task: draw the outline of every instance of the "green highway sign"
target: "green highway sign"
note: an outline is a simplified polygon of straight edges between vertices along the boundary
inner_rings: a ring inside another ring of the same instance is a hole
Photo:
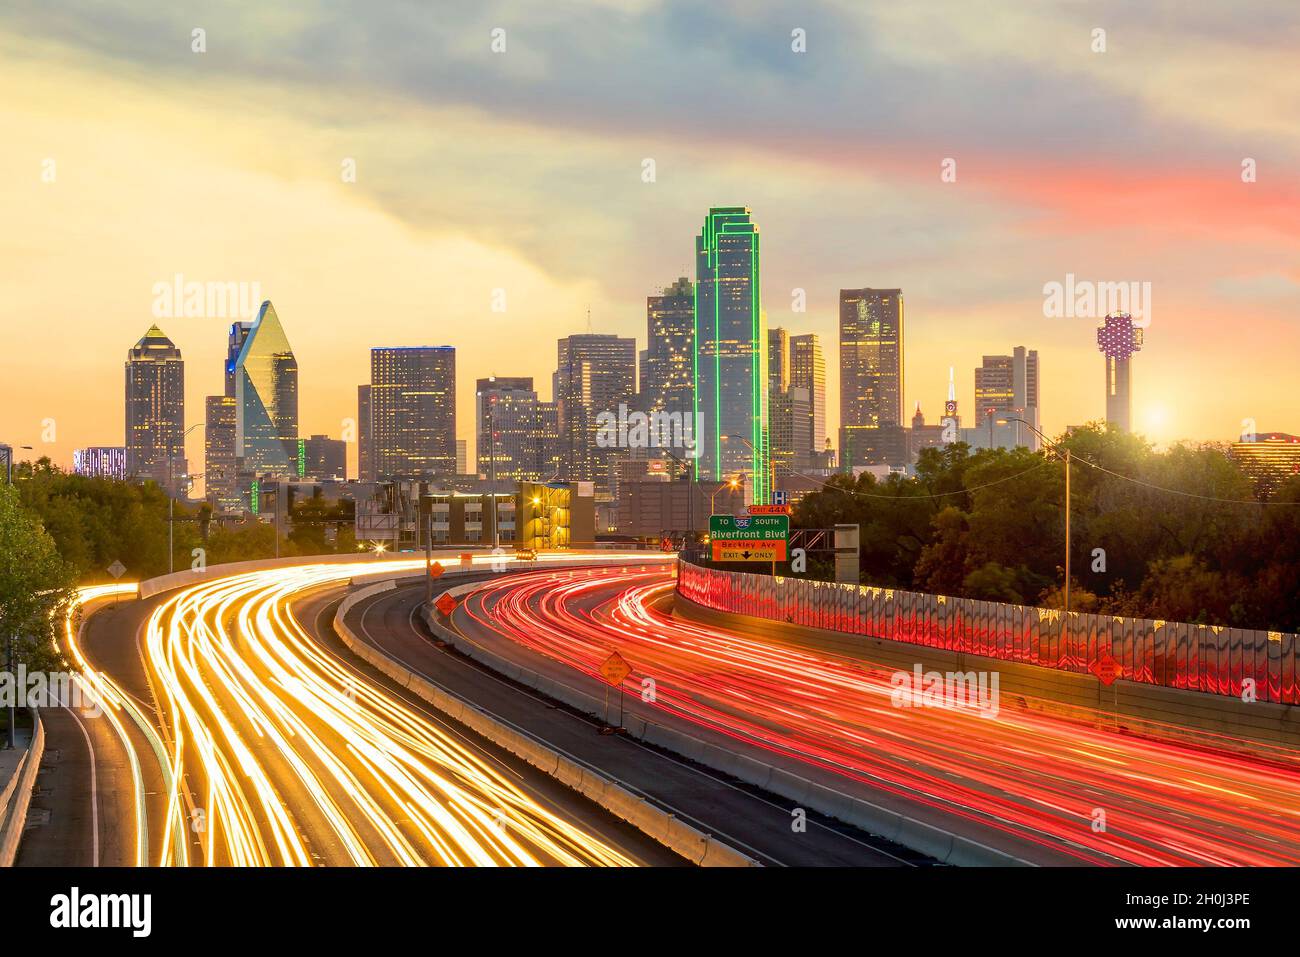
[[[710,540],[714,561],[786,561],[790,519],[788,515],[711,515],[710,520]]]

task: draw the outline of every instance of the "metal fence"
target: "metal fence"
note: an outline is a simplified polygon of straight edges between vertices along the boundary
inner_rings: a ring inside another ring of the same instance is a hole
[[[1120,664],[1123,680],[1241,698],[1248,680],[1253,679],[1256,700],[1289,704],[1300,703],[1297,657],[1300,652],[1300,636],[1286,633],[1078,613],[882,588],[715,570],[680,561],[676,590],[690,601],[721,611],[1085,674],[1108,655]]]

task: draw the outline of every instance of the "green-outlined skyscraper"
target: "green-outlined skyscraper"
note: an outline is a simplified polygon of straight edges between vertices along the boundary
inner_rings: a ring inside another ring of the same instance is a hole
[[[766,318],[761,307],[759,231],[746,207],[712,207],[696,240],[694,411],[699,454],[696,473],[701,481],[718,482],[742,474],[752,483],[754,503],[767,503],[770,498],[767,344]]]
[[[283,327],[269,299],[262,303],[253,325],[243,340],[234,369],[236,409],[236,457],[242,470],[258,475],[294,476],[298,473],[297,452],[298,424],[298,367]]]

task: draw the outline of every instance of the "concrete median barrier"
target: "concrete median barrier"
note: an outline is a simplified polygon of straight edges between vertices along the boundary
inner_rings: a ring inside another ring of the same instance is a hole
[[[11,777],[0,794],[0,867],[10,867],[14,864],[25,827],[27,814],[44,751],[45,734],[38,710],[32,709],[34,726],[31,742]]]

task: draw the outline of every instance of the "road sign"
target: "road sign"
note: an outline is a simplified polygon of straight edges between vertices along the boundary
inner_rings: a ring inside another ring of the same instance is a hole
[[[716,541],[712,543],[712,561],[726,562],[739,561],[783,562],[787,560],[787,549],[785,540],[770,540],[753,542]]]
[[[623,682],[630,673],[632,669],[627,663],[617,652],[613,652],[600,666],[599,671],[609,685],[614,686],[621,686]]]
[[[115,579],[119,579],[127,570],[125,566],[119,560],[115,560],[107,569],[108,573]]]
[[[772,515],[714,515],[710,517],[710,541],[714,561],[755,561],[774,562],[787,560],[787,545],[790,520],[788,514]]]
[[[784,504],[772,504],[768,505],[756,504],[747,505],[747,512],[751,515],[790,515],[792,512],[792,507]]]
[[[435,603],[435,607],[445,616],[449,617],[458,605],[457,600],[449,593],[444,592]]]
[[[788,506],[788,491],[782,490],[773,490],[772,495],[772,504],[780,506]]]
[[[432,578],[436,579],[440,577],[444,574],[445,570],[442,564],[438,562],[433,562],[430,566],[428,575]]]
[[[1104,685],[1109,686],[1117,679],[1123,676],[1123,667],[1107,652],[1102,652],[1098,659],[1091,663],[1088,670],[1099,678]]]

